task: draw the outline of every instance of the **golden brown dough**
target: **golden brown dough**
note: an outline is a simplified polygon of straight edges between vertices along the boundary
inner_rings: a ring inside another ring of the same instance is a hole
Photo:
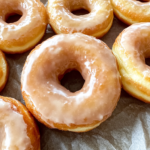
[[[110,50],[106,44],[96,38],[79,33],[73,34],[62,34],[54,36],[44,42],[40,45],[34,49],[28,57],[24,66],[21,79],[22,90],[22,94],[25,101],[27,107],[30,111],[39,121],[43,123],[47,126],[51,128],[57,128],[61,130],[66,130],[76,132],[83,132],[88,131],[96,127],[108,118],[112,113],[116,106],[120,96],[121,87],[120,80],[115,58]],[[73,69],[78,70],[82,75],[85,80],[85,82],[81,90],[77,91],[74,94],[61,85],[59,79],[64,75],[67,70],[71,70]]]
[[[64,33],[66,34],[80,32],[89,35],[97,37],[101,37],[107,33],[111,27],[113,20],[113,11],[112,6],[109,0],[70,0],[49,0],[48,2],[47,11],[48,9],[49,22],[52,27],[57,34]],[[82,8],[88,10],[89,14],[77,16],[71,13],[72,11],[82,9]]]
[[[42,3],[38,0],[0,0],[0,49],[5,52],[8,53],[14,54],[15,53],[22,53],[34,47],[41,39],[45,33],[46,28],[47,24],[47,14],[46,9]],[[22,16],[17,22],[11,23],[6,23],[7,18],[14,14],[18,14]]]
[[[150,66],[148,66],[145,62],[145,58],[150,58],[150,43],[149,45],[150,37],[150,23],[137,23],[139,24],[134,24],[131,26],[125,29],[117,38],[113,46],[113,52],[116,57],[118,63],[120,75],[121,75],[121,79],[123,87],[127,92],[138,99],[148,103],[150,103]]]
[[[8,69],[9,71],[8,66],[5,56],[1,50],[0,53],[0,91],[2,91],[6,84],[8,77]]]
[[[12,98],[4,97],[0,96],[0,140],[0,149],[3,150],[9,149],[22,150],[40,150],[40,136],[38,128],[33,118],[27,109],[23,104],[16,100]]]
[[[111,0],[115,15],[122,21],[127,24],[130,25],[135,23],[144,22],[150,22],[150,11],[149,7],[150,9],[150,4],[149,0],[143,0],[143,2],[136,0]]]

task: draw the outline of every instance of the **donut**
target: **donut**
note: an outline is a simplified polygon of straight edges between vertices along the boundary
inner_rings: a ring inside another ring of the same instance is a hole
[[[0,91],[2,91],[6,84],[8,77],[8,69],[9,71],[8,66],[5,56],[1,50],[0,53]]]
[[[55,33],[59,34],[62,33],[66,34],[71,33],[81,32],[82,33],[96,37],[101,37],[107,33],[111,27],[113,20],[113,11],[112,6],[110,2],[110,0],[97,0],[99,1],[93,0],[48,0],[47,10],[48,12],[49,19],[49,23],[53,29]],[[89,14],[77,16],[72,13],[72,11],[79,10],[84,9],[89,11]]]
[[[116,57],[118,63],[120,75],[121,75],[121,79],[123,87],[126,91],[134,97],[145,102],[150,103],[150,66],[148,66],[145,62],[145,58],[149,58],[150,56],[150,46],[149,42],[150,38],[150,23],[137,23],[125,29],[117,38],[113,46],[113,52]]]
[[[39,133],[38,128],[33,118],[25,106],[18,101],[12,98],[4,97],[0,96],[0,149],[3,150],[9,149],[10,150],[40,150],[40,137]]]
[[[46,9],[42,3],[38,0],[0,0],[0,49],[4,52],[12,54],[17,53],[22,53],[34,47],[41,39],[45,33],[46,28],[47,24],[47,14]],[[22,16],[19,20],[13,23],[8,23],[6,22],[8,17],[14,15],[14,14],[18,14]]]
[[[150,22],[150,9],[149,11],[150,4],[149,0],[143,0],[142,2],[137,0],[111,0],[112,2],[112,4],[114,11],[115,14],[120,20],[129,25],[136,23],[145,22]]]
[[[112,113],[116,106],[120,96],[121,87],[120,82],[120,78],[117,67],[115,58],[110,50],[105,43],[92,37],[79,33],[75,33],[73,34],[64,34],[56,35],[50,38],[37,47],[32,51],[28,57],[24,66],[21,78],[22,95],[25,101],[26,105],[29,110],[36,118],[38,120],[45,125],[50,128],[56,128],[62,130],[77,132],[83,132],[88,131],[96,127],[101,123],[111,116]],[[85,80],[85,82],[83,86],[80,90],[75,92],[71,92],[61,85],[60,82],[66,72],[71,70],[78,70],[81,74]]]

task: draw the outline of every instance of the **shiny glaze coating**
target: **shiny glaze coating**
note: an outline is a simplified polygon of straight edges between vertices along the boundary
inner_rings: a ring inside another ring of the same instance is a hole
[[[1,50],[0,53],[0,91],[2,91],[6,84],[8,77],[8,69],[9,71],[8,66],[5,56]]]
[[[71,33],[80,32],[89,35],[97,37],[101,37],[105,34],[107,33],[111,26],[113,21],[113,10],[111,5],[110,0],[62,0],[49,0],[47,8],[49,17],[49,22],[52,27],[57,34],[64,33]],[[89,14],[77,16],[71,13],[72,11],[81,9],[81,8],[85,9],[89,11]]]
[[[39,121],[52,128],[57,128],[63,130],[67,130],[77,132],[82,132],[90,130],[97,126],[102,122],[106,120],[112,113],[116,106],[120,96],[121,89],[118,71],[115,58],[110,50],[105,43],[92,37],[79,33],[73,34],[65,34],[57,35],[49,39],[34,49],[28,57],[24,66],[21,80],[23,97],[26,103],[26,105],[31,112]],[[85,82],[81,90],[77,91],[73,93],[68,90],[59,83],[61,79],[67,70],[77,69],[82,75],[85,80]]]
[[[150,103],[150,68],[149,66],[145,64],[145,58],[149,58],[150,56],[150,43],[149,45],[150,37],[150,23],[139,23],[131,26],[124,30],[117,38],[113,46],[113,52],[117,59],[121,76],[122,83],[125,90],[133,96],[139,99],[148,103]]]
[[[28,111],[25,106],[16,100],[11,98],[5,97],[0,96],[0,150],[40,150],[40,138],[38,129],[34,121],[34,120]]]
[[[121,20],[125,23],[129,25],[136,23],[143,22],[150,22],[150,11],[149,7],[150,9],[150,4],[149,0],[143,0],[143,2],[141,2],[137,0],[111,0],[115,15]]]
[[[43,36],[44,35],[47,24],[47,16],[46,9],[42,3],[38,0],[0,0],[0,49],[5,52],[10,53],[21,53],[26,51],[30,49],[38,43]],[[12,23],[6,23],[7,18],[11,15],[13,15],[14,14],[18,14],[23,16],[16,22]]]

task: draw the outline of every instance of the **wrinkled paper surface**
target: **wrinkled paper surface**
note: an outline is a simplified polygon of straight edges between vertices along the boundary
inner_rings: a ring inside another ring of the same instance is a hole
[[[99,126],[91,131],[84,133],[76,133],[60,131],[55,129],[49,129],[40,123],[38,123],[41,135],[41,150],[146,150],[150,149],[150,104],[146,104],[130,96],[124,91],[122,91],[121,97],[116,108],[111,117]],[[20,101],[25,104],[21,94],[20,85],[20,81],[22,68],[27,57],[30,51],[25,53],[16,55],[10,55],[6,54],[6,58],[8,62],[10,70],[9,73],[9,78],[6,86],[0,94],[8,97],[12,97]],[[120,21],[116,18],[114,18],[113,25],[108,33],[101,39],[111,48],[115,40],[115,39],[122,30],[127,27],[127,26]],[[50,37],[54,35],[54,34],[49,25],[46,32],[46,34],[43,39],[43,41]],[[47,0],[41,0],[46,6]]]

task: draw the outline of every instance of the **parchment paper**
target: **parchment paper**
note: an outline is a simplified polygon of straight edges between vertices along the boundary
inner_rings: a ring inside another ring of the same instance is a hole
[[[117,107],[110,118],[95,129],[91,131],[84,133],[76,133],[60,131],[56,129],[49,129],[40,123],[38,123],[41,135],[41,150],[149,150],[150,148],[150,105],[142,102],[130,96],[123,90]],[[20,80],[22,68],[26,59],[26,58],[30,51],[23,54],[15,55],[6,55],[10,70],[9,74],[9,78],[6,86],[1,93],[1,95],[12,97],[24,103],[21,93],[20,88]],[[127,27],[127,26],[120,21],[116,18],[114,18],[113,26],[109,32],[101,39],[111,48],[115,40],[115,39],[122,30]],[[55,35],[49,26],[43,39],[44,41],[49,37]],[[43,3],[46,4],[47,0],[42,0]]]

